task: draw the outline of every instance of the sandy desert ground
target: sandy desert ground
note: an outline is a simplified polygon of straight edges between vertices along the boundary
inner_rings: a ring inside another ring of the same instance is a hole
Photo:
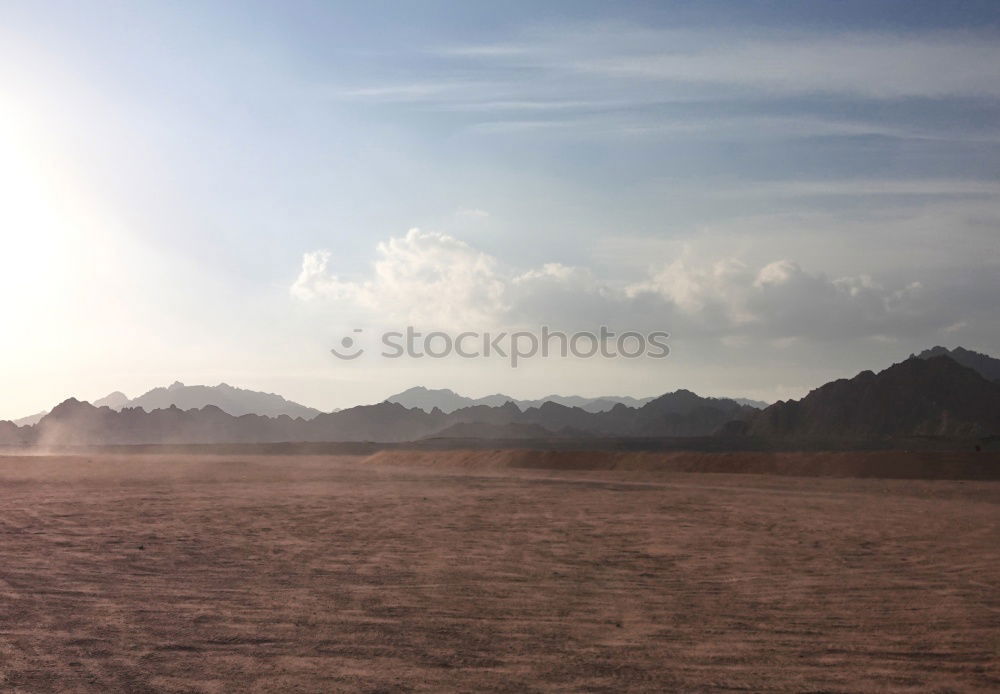
[[[715,691],[999,691],[1000,679],[1000,482],[815,478],[632,470],[475,470],[356,457],[282,456],[86,455],[0,458],[0,690],[19,692],[80,692]]]

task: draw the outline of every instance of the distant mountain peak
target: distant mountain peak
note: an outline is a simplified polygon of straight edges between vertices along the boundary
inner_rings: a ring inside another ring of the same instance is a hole
[[[128,405],[129,399],[125,394],[119,391],[114,391],[106,396],[92,402],[97,407],[108,407],[113,410],[120,410]]]
[[[611,411],[619,405],[634,409],[640,408],[657,398],[652,397],[638,398],[629,396],[611,395],[592,397],[550,394],[538,399],[518,399],[502,393],[496,393],[477,398],[463,396],[448,388],[432,389],[418,385],[386,398],[386,400],[399,403],[409,408],[417,408],[429,413],[436,407],[446,414],[460,409],[481,405],[492,407],[500,407],[511,401],[522,411],[534,408],[538,409],[548,402],[555,403],[564,407],[576,407],[591,413]],[[740,398],[731,398],[735,403],[761,409],[768,403]],[[682,389],[674,392],[675,398],[701,398],[690,391]]]
[[[820,441],[845,440],[879,440],[896,437],[925,436],[967,437],[1000,434],[1000,384],[987,380],[974,370],[958,363],[948,355],[906,359],[876,374],[869,370],[863,371],[852,378],[833,381],[813,390],[803,399],[777,403],[760,412],[751,424],[749,433],[764,437],[787,437]]]
[[[993,358],[988,355],[967,349],[960,346],[951,349],[941,346],[935,346],[916,355],[910,355],[920,359],[928,359],[936,357],[947,357],[960,364],[975,371],[988,380],[1000,383],[1000,359]]]
[[[199,385],[186,385],[178,380],[169,386],[155,388],[127,402],[129,407],[140,407],[147,411],[158,409],[166,409],[173,405],[182,410],[199,409],[208,405],[214,406],[229,414],[237,417],[247,414],[255,414],[272,417],[287,415],[293,418],[310,419],[321,413],[320,411],[285,399],[279,395],[235,387],[223,382],[215,386]]]
[[[46,415],[46,418],[50,417],[57,419],[72,415],[74,413],[87,410],[92,410],[97,409],[91,404],[85,401],[81,401],[74,397],[70,397],[57,405]]]

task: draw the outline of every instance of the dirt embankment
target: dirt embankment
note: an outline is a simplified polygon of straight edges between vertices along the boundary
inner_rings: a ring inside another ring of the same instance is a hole
[[[417,450],[394,449],[377,452],[366,459],[369,464],[454,468],[477,470],[521,469],[568,470],[605,470],[760,474],[831,477],[868,477],[898,479],[1000,479],[1000,456],[994,453],[977,452],[904,451],[764,452],[701,452],[693,451],[649,452],[582,451],[518,449]]]

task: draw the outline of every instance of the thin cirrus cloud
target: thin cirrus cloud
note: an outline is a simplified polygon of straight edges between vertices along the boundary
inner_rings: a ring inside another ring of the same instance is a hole
[[[451,47],[439,50],[444,55],[509,69],[589,77],[593,80],[630,80],[640,83],[670,82],[679,84],[738,87],[743,90],[761,89],[782,93],[821,93],[850,94],[879,98],[914,96],[1000,95],[1000,68],[995,59],[996,37],[967,32],[924,33],[920,34],[860,33],[821,36],[763,31],[757,34],[647,29],[621,24],[584,27],[572,31],[534,32],[529,40],[507,44]]]
[[[477,81],[443,81],[435,84],[433,92],[414,88],[419,85],[398,85],[371,92],[380,97],[415,98],[429,93],[457,97],[459,91],[477,87],[527,91],[544,83],[547,87],[558,83],[545,81],[545,76],[562,78],[563,92],[579,84],[565,79],[570,76],[604,88],[601,93],[608,95],[630,82],[640,86],[658,82],[737,88],[748,94],[757,88],[780,93],[829,93],[881,98],[908,96],[1000,96],[1000,68],[995,61],[996,37],[965,33],[908,35],[865,33],[834,36],[764,35],[757,37],[731,36],[722,41],[718,33],[641,30],[626,25],[571,32],[535,33],[532,42],[505,47],[472,46],[437,49],[437,53],[477,67]],[[647,102],[694,98],[695,91],[664,94],[619,91]]]
[[[1000,141],[992,103],[1000,94],[1000,62],[995,60],[997,38],[984,33],[960,32],[811,34],[756,30],[651,29],[623,23],[531,29],[505,43],[429,47],[413,52],[413,80],[402,79],[398,71],[383,81],[377,71],[367,76],[366,83],[335,91],[341,101],[457,115],[456,127],[483,135],[534,133],[594,136],[613,134],[691,138],[879,137],[913,139]],[[829,99],[852,104],[856,107],[831,111]],[[952,119],[961,111],[964,128],[955,130]],[[935,118],[932,105],[945,108],[947,115]],[[954,100],[982,102],[975,109]]]
[[[963,35],[925,36],[913,38],[902,38],[890,35],[864,34],[820,39],[814,37],[770,40],[751,40],[721,47],[677,53],[648,53],[587,59],[574,64],[582,72],[658,81],[696,82],[757,87],[774,92],[808,92],[854,94],[875,98],[1000,95],[1000,69],[995,60],[995,40]]]
[[[507,267],[501,260],[447,234],[414,230],[380,243],[370,275],[356,280],[344,280],[333,273],[332,256],[327,250],[305,253],[299,276],[289,290],[297,300],[323,303],[376,321],[395,320],[434,328],[476,329],[547,325],[568,329],[596,328],[612,319],[620,327],[675,330],[688,337],[835,338],[908,336],[916,331],[942,329],[955,322],[954,317],[930,314],[921,308],[927,293],[918,281],[891,288],[866,275],[834,278],[804,269],[797,263],[783,258],[756,268],[734,257],[697,265],[679,260],[664,264],[641,281],[625,282],[597,277],[590,269],[554,263],[519,271]]]

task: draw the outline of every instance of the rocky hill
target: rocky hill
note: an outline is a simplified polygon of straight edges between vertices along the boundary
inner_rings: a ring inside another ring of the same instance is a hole
[[[1000,384],[984,379],[980,374],[948,357],[939,356],[928,358],[911,358],[877,374],[865,371],[850,379],[837,380],[812,391],[802,400],[775,403],[754,417],[748,428],[749,435],[772,439],[839,440],[859,441],[918,436],[973,437],[1000,433]]]
[[[966,349],[960,346],[950,350],[941,346],[937,346],[926,350],[915,356],[922,359],[944,356],[948,357],[960,364],[974,370],[989,381],[1000,382],[1000,360],[981,353]]]

